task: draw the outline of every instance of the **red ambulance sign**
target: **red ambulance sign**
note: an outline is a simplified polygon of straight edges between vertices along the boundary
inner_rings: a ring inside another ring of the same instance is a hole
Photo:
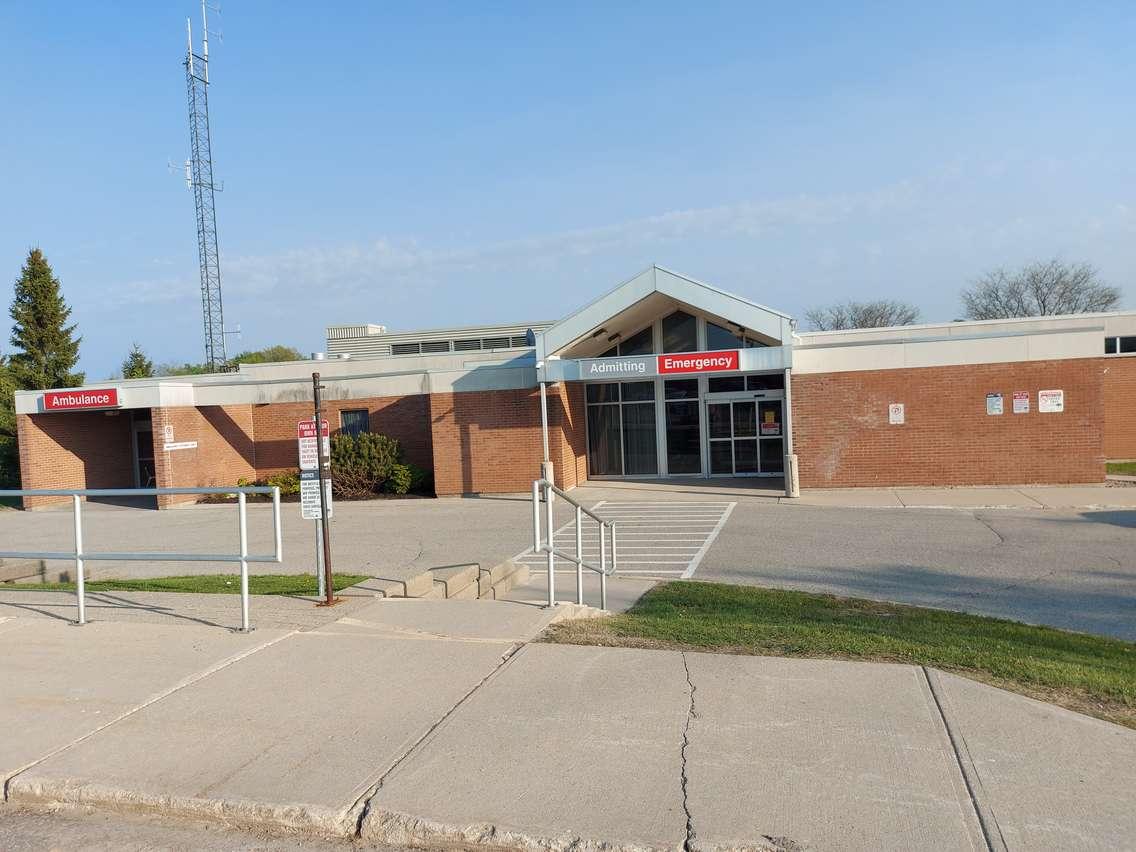
[[[107,389],[86,389],[56,392],[52,391],[45,392],[43,396],[43,410],[48,411],[82,410],[104,408],[114,408],[119,406],[118,390],[114,388]]]

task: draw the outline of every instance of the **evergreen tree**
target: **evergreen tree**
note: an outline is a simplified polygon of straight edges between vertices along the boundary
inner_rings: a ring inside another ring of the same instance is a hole
[[[59,282],[40,249],[32,248],[15,286],[15,294],[10,312],[14,324],[11,341],[16,350],[9,360],[9,370],[17,388],[33,390],[82,385],[84,374],[72,372],[78,361],[78,349],[81,339],[74,335],[76,325],[66,325],[72,311],[62,297]]]
[[[0,356],[0,439],[7,436],[12,436],[16,435],[14,404],[14,393],[17,387],[11,375],[6,356]]]
[[[124,379],[149,378],[154,376],[154,365],[138,344],[134,343],[127,357],[124,361],[121,368],[122,374]]]

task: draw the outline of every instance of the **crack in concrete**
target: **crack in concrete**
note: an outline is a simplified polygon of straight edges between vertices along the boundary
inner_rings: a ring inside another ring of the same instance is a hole
[[[500,663],[481,679],[450,708],[437,719],[423,734],[389,765],[374,784],[364,791],[346,812],[348,816],[358,808],[359,812],[354,821],[353,837],[361,840],[366,819],[370,812],[373,799],[382,788],[389,776],[424,743],[462,706],[492,678],[506,666],[528,642],[518,642],[502,655]]]
[[[689,779],[687,770],[688,764],[689,735],[691,723],[697,716],[695,701],[696,688],[693,682],[686,653],[681,651],[681,655],[689,693],[689,704],[682,735],[680,780],[682,796],[682,803],[686,819],[686,835],[683,846],[684,852],[695,852],[696,833],[689,803]]]

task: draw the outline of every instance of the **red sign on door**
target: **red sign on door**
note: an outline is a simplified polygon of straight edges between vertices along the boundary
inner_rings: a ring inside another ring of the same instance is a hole
[[[680,353],[657,356],[657,369],[660,374],[717,372],[722,371],[735,371],[739,369],[739,350],[726,351],[703,352],[695,353]]]
[[[48,411],[77,410],[119,407],[118,389],[114,388],[107,389],[86,389],[71,391],[51,392],[45,392],[43,396],[43,410]]]

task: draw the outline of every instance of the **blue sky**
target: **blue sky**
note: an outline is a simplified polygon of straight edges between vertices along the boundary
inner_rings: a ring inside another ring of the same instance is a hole
[[[1136,118],[1131,93],[1136,74],[1136,3],[881,4],[816,3],[803,10],[773,3],[325,4],[229,0],[212,24],[225,38],[210,42],[215,169],[225,188],[217,201],[227,324],[242,327],[239,350],[280,342],[319,350],[328,323],[377,322],[395,329],[558,317],[655,261],[799,316],[808,307],[844,298],[899,297],[917,303],[928,321],[958,317],[958,289],[987,269],[1055,256],[1092,262],[1136,306]],[[202,345],[192,197],[166,161],[183,162],[188,148],[183,68],[185,16],[199,14],[193,1],[29,4],[0,0],[0,300],[5,303],[28,246],[41,245],[61,279],[83,336],[82,365],[95,380],[113,373],[133,340],[158,361],[200,360]]]

